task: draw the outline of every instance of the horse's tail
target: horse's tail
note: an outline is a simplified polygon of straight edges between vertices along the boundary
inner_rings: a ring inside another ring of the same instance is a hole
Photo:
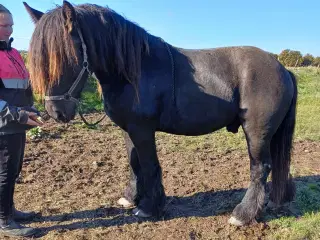
[[[295,186],[291,178],[290,172],[291,152],[293,141],[293,137],[295,126],[296,114],[297,94],[297,83],[296,79],[294,75],[291,71],[288,71],[291,77],[294,87],[294,94],[292,100],[291,105],[284,119],[272,139],[271,144],[272,166],[272,189],[270,197],[271,201],[278,205],[285,202],[290,201],[294,198],[295,194]]]

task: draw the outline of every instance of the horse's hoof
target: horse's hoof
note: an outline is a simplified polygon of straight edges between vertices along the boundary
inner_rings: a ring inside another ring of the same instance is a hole
[[[231,217],[228,221],[229,224],[237,226],[243,226],[244,224],[244,223],[234,217]]]
[[[129,208],[133,207],[133,203],[129,202],[126,198],[123,197],[121,198],[117,201],[117,203],[125,208]]]
[[[133,214],[138,217],[147,218],[153,216],[150,214],[148,214],[144,212],[144,211],[138,208],[136,208],[133,210]]]

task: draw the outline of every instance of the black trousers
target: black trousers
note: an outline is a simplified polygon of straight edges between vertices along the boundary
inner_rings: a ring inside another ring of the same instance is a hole
[[[26,133],[19,133],[15,134],[4,135],[0,136],[0,219],[7,219],[11,215],[13,204],[13,199],[15,183],[16,178],[19,176],[22,166],[24,154],[26,138]]]

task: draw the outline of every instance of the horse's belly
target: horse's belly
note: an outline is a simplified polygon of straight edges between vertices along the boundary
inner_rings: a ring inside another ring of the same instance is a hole
[[[180,121],[173,124],[175,125],[170,128],[164,129],[165,132],[173,134],[191,136],[196,136],[206,134],[208,134],[212,132],[220,129],[226,126],[225,124],[216,124],[216,123],[212,121],[204,122],[196,122],[184,121]]]
[[[220,129],[228,125],[233,122],[236,117],[238,112],[236,107],[232,104],[222,104],[217,106],[208,104],[200,105],[195,105],[191,104],[186,107],[171,111],[170,117],[165,121],[161,121],[160,129],[158,130],[173,134],[195,136],[200,135],[207,134]]]

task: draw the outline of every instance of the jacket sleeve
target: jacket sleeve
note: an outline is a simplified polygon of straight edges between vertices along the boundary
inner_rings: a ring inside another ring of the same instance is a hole
[[[6,101],[0,99],[0,128],[1,128],[5,126],[9,123],[12,122],[16,122],[22,124],[26,124],[29,118],[27,113],[23,111],[20,111],[20,108],[13,106],[9,106]]]

